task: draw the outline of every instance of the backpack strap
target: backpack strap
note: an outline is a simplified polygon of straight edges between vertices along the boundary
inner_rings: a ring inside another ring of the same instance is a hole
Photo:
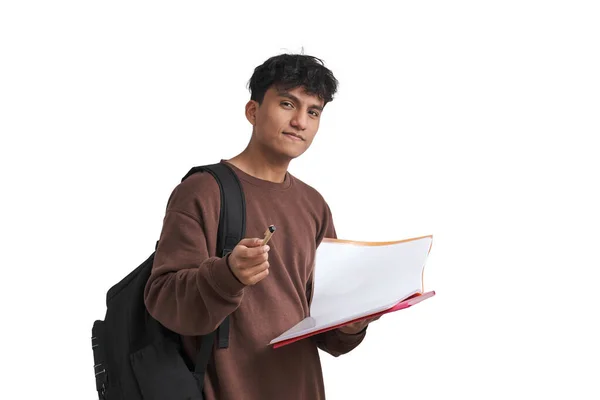
[[[220,188],[221,200],[220,214],[217,241],[217,252],[221,257],[225,257],[245,235],[245,218],[246,214],[244,193],[240,182],[231,167],[223,163],[194,167],[183,177],[182,181],[197,172],[209,172],[216,180]],[[195,371],[200,385],[203,385],[206,368],[212,352],[214,340],[218,335],[218,348],[225,348],[229,347],[229,316],[227,316],[217,330],[202,337],[200,350],[197,356],[195,367]]]
[[[220,163],[203,167],[206,171],[212,174],[219,185],[221,194],[221,202],[217,250],[223,257],[232,251],[245,234],[245,202],[244,193],[237,177],[231,168],[225,164]]]
[[[237,244],[245,235],[245,199],[241,184],[234,172],[228,165],[221,163],[202,166],[192,168],[182,179],[182,181],[197,172],[207,172],[211,173],[219,185],[221,196],[221,204],[217,243],[217,253],[222,257],[230,253]]]

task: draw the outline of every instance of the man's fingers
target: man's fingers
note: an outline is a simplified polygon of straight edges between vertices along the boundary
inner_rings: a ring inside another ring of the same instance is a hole
[[[268,275],[269,271],[269,265],[268,260],[258,265],[241,271],[241,276],[244,282],[248,284],[254,284],[261,280]]]
[[[249,259],[253,258],[257,258],[262,255],[268,255],[266,254],[269,250],[271,248],[267,245],[263,246],[262,246],[250,248],[246,249],[244,256]]]
[[[268,260],[269,245],[262,246],[262,239],[256,238],[245,238],[238,243],[233,250],[228,260],[229,265],[233,272],[237,277],[241,276],[245,277],[249,276],[245,273],[241,273],[259,265]]]
[[[262,239],[258,238],[243,238],[238,244],[249,248],[253,248],[262,245]]]
[[[256,275],[255,275],[251,278],[250,279],[250,285],[254,285],[264,279],[269,273],[269,269],[265,269],[265,270]]]
[[[240,262],[239,269],[245,269],[252,268],[257,265],[263,262],[268,260],[268,246],[261,246],[261,247],[241,249],[238,255]]]
[[[245,272],[249,278],[250,277],[256,275],[264,271],[264,270],[268,270],[269,266],[269,261],[265,261],[257,265],[247,269]]]

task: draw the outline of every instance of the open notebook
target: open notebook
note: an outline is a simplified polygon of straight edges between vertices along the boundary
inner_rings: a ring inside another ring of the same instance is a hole
[[[434,291],[425,292],[423,280],[424,267],[432,245],[432,235],[393,242],[362,242],[334,239],[324,239],[317,250],[316,257],[313,296],[309,316],[270,342],[276,348],[341,326],[353,322],[407,308],[435,295]]]

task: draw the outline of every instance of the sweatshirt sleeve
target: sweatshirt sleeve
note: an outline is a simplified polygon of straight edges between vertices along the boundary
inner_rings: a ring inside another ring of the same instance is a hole
[[[220,195],[216,181],[212,182],[204,177],[197,179],[190,177],[175,188],[169,200],[151,274],[145,288],[145,303],[150,315],[166,327],[182,335],[193,336],[203,335],[215,330],[225,318],[239,307],[243,296],[244,286],[233,274],[227,265],[227,257],[222,258],[215,255],[219,213],[220,209]],[[193,182],[202,179],[202,195],[196,194]]]
[[[366,335],[366,327],[362,332],[355,334],[348,334],[344,333],[338,329],[336,329],[322,333],[313,337],[318,347],[335,357],[348,353],[355,348],[362,342]]]
[[[366,335],[366,329],[356,334],[347,334],[338,329],[334,329],[311,337],[317,347],[335,357],[348,353],[355,348],[362,342]],[[336,230],[334,225],[331,211],[328,205],[325,203],[325,211],[324,224],[317,238],[317,246],[320,244],[323,238],[337,238]],[[314,270],[308,285],[308,293],[309,305],[312,299],[313,280]]]

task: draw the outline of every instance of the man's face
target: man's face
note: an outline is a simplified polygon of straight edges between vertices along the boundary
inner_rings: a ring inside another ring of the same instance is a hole
[[[305,93],[304,87],[299,87],[282,92],[273,86],[268,89],[260,106],[254,101],[250,101],[246,107],[246,115],[254,127],[254,139],[264,149],[274,156],[290,160],[299,156],[307,150],[317,132],[324,103],[318,96]]]

